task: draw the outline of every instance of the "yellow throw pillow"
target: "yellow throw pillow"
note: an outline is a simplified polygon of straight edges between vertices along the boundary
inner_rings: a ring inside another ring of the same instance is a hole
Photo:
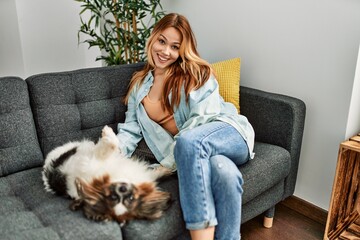
[[[241,62],[240,58],[231,59],[214,63],[212,65],[217,79],[219,84],[219,88],[220,94],[224,99],[227,102],[233,103],[237,109],[240,114],[240,94],[239,90],[240,84],[240,66]]]

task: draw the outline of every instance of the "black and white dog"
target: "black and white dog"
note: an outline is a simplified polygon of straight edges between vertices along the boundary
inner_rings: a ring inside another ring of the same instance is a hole
[[[73,200],[69,207],[73,210],[83,209],[85,216],[90,219],[98,221],[115,220],[122,224],[129,220],[136,218],[147,219],[153,219],[160,218],[165,210],[170,206],[171,198],[170,193],[162,191],[157,187],[157,181],[164,176],[171,174],[171,171],[166,168],[162,167],[154,169],[150,168],[148,163],[136,158],[128,158],[121,154],[118,147],[119,141],[113,130],[109,127],[105,126],[102,131],[102,135],[97,144],[91,141],[86,140],[74,142],[70,142],[51,151],[46,158],[42,173],[45,189],[50,192],[59,195],[70,196]]]

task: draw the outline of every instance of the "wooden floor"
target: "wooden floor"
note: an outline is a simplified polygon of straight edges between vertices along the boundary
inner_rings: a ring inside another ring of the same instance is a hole
[[[276,208],[274,220],[273,227],[269,229],[263,227],[262,223],[263,221],[263,216],[260,216],[249,221],[245,223],[241,226],[242,240],[319,240],[323,239],[324,232],[325,230],[325,226],[313,220],[308,218],[301,214],[287,207],[282,204],[278,204]]]

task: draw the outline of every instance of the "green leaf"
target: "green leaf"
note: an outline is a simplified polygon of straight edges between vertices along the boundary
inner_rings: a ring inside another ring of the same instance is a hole
[[[159,0],[119,0],[115,1],[111,0],[73,0],[82,4],[79,15],[81,24],[77,35],[79,44],[84,43],[89,44],[89,48],[93,47],[97,47],[106,54],[96,57],[96,61],[100,60],[104,61],[106,65],[124,64],[131,63],[135,61],[142,61],[146,60],[145,51],[146,42],[156,22],[165,15]],[[133,13],[135,13],[135,22],[137,26],[137,33],[133,27]],[[90,18],[85,20],[82,16],[85,12],[90,14]],[[84,35],[88,38],[80,43],[80,35]],[[132,54],[127,60],[125,52]],[[146,19],[148,23],[142,22]],[[139,60],[134,60],[136,58]]]

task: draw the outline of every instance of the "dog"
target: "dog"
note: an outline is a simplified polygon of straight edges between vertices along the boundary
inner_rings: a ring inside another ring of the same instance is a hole
[[[67,143],[50,151],[46,157],[42,172],[42,177],[46,192],[47,191],[57,195],[70,197],[72,201],[70,205],[71,210],[77,210],[82,209],[85,216],[89,219],[97,221],[108,221],[115,220],[122,226],[128,221],[132,219],[155,219],[160,218],[169,207],[171,203],[171,197],[170,193],[162,191],[157,187],[158,180],[173,173],[170,170],[164,167],[153,168],[146,162],[138,158],[129,158],[120,153],[119,146],[119,141],[112,128],[105,126],[102,130],[102,136],[96,144],[92,141],[86,140]]]

